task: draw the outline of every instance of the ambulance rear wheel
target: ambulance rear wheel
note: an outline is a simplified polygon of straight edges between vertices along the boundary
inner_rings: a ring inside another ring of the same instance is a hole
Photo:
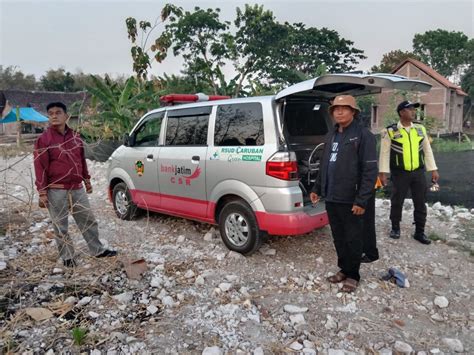
[[[230,202],[224,206],[219,216],[219,228],[222,239],[227,248],[245,255],[250,255],[259,249],[263,241],[264,236],[264,232],[259,230],[257,221],[254,213],[250,206],[243,201],[238,200]]]

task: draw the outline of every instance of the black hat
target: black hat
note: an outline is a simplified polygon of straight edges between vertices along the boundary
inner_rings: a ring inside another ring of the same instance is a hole
[[[415,103],[408,101],[402,101],[397,107],[397,113],[398,113],[402,110],[406,108],[410,108],[412,107],[416,108],[420,107],[420,103]]]

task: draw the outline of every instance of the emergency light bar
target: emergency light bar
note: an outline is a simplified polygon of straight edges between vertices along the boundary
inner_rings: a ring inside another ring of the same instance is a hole
[[[210,96],[200,93],[196,94],[173,94],[165,95],[160,97],[160,102],[165,106],[195,102],[208,101],[213,101],[217,100],[230,99],[230,96],[210,95]]]

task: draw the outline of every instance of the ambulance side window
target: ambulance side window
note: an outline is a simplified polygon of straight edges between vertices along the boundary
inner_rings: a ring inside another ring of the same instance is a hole
[[[165,144],[169,146],[192,146],[207,145],[209,114],[202,115],[180,116],[168,116],[166,132],[166,137]]]
[[[216,119],[214,143],[215,146],[257,146],[264,145],[264,138],[263,115],[261,103],[247,103],[241,104],[220,105],[217,110],[217,115]]]

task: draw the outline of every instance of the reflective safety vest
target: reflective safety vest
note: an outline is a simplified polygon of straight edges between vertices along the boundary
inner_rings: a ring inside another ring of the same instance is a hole
[[[408,132],[405,128],[399,129],[396,123],[392,125],[387,127],[388,134],[391,140],[390,161],[390,170],[397,170],[412,171],[424,167],[423,141],[426,136],[426,129],[422,125],[414,124]]]

